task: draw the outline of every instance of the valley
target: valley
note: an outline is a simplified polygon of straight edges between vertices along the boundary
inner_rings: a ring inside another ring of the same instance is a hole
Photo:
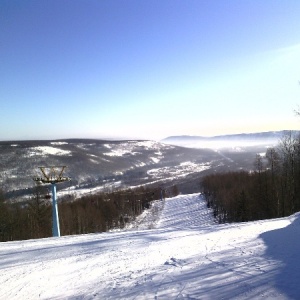
[[[74,139],[39,141],[10,141],[0,142],[0,186],[8,200],[19,200],[31,196],[36,186],[32,178],[41,175],[39,166],[67,166],[65,175],[71,178],[71,182],[66,182],[58,185],[58,193],[60,198],[70,194],[75,198],[85,194],[137,187],[142,185],[151,186],[162,186],[167,187],[176,184],[182,193],[198,192],[201,177],[212,172],[220,172],[240,170],[252,170],[256,153],[265,153],[268,147],[274,146],[278,140],[268,138],[264,135],[264,139],[255,140],[250,135],[248,141],[245,135],[241,141],[235,136],[212,139],[209,144],[205,143],[189,144],[180,139],[166,139],[161,142],[145,140],[127,140],[117,141],[82,139]]]

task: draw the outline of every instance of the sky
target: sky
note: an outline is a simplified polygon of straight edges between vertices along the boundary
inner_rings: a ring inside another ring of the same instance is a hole
[[[194,0],[113,0],[109,1],[87,0],[0,0],[0,140],[57,139],[69,138],[148,139],[158,140],[173,135],[190,135],[211,136],[227,134],[300,129],[300,119],[294,112],[300,107],[300,1],[296,0]]]

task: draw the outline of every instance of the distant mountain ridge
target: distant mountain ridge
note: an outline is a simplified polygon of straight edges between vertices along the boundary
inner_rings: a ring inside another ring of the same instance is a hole
[[[226,135],[210,136],[212,137],[196,136],[183,135],[179,136],[171,136],[166,138],[160,141],[167,143],[176,142],[198,142],[205,141],[203,142],[224,141],[245,141],[268,140],[278,140],[291,133],[293,135],[299,135],[300,131],[296,130],[283,130],[279,131],[270,131],[266,132],[248,133],[234,134]]]

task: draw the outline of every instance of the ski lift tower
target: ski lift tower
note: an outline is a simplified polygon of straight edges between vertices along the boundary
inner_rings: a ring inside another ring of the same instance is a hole
[[[59,183],[66,181],[68,181],[71,179],[68,177],[64,177],[63,175],[64,169],[65,171],[66,166],[51,166],[49,167],[39,167],[43,175],[42,177],[37,177],[33,178],[33,180],[39,183],[47,184],[51,184],[52,198],[52,210],[53,224],[52,229],[53,237],[60,237],[60,230],[59,223],[58,210],[56,194],[56,184]]]

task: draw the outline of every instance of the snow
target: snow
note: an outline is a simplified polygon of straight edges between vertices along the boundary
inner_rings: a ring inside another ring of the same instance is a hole
[[[60,149],[55,147],[47,146],[40,146],[36,147],[32,147],[30,148],[31,152],[29,152],[29,156],[33,156],[40,155],[44,156],[47,155],[70,155],[72,154],[71,151]]]
[[[164,149],[170,149],[174,148],[174,146],[162,144],[154,141],[139,141],[141,142],[133,141],[128,141],[123,143],[117,144],[104,144],[105,147],[111,151],[109,152],[102,153],[105,155],[110,156],[115,156],[134,155],[141,154],[141,147],[143,151],[148,150],[157,150],[154,154],[160,156],[157,158],[157,162],[163,157],[162,154],[161,150]]]
[[[52,142],[49,144],[54,145],[66,145],[69,143],[67,142]]]
[[[160,150],[163,148],[166,149],[172,149],[175,147],[171,145],[165,145],[160,143],[156,141],[146,140],[148,141],[144,141],[138,142],[135,144],[139,147],[144,147],[146,149],[150,149],[150,150],[154,149],[159,150],[158,153],[158,155],[160,155],[162,154]]]
[[[129,151],[131,150],[122,149],[115,149],[117,150],[113,150],[110,152],[103,153],[104,155],[111,156],[119,156],[130,155],[134,155],[138,153],[134,152]]]
[[[90,159],[91,162],[95,164],[99,164],[100,163],[96,160],[92,159]]]
[[[151,160],[155,163],[160,163],[158,162],[162,159],[154,157],[150,157]]]
[[[197,172],[201,172],[205,170],[210,168],[210,165],[206,163],[196,163],[188,161],[189,162],[184,162],[180,164],[181,165],[175,167],[171,166],[164,167],[151,169],[147,171],[147,174],[153,177],[158,178],[169,178],[173,179],[175,178],[184,177],[189,174]]]
[[[260,152],[262,153],[258,153],[259,156],[264,157],[266,156],[266,153],[264,152]]]
[[[71,236],[34,240],[0,243],[0,299],[213,299],[299,299],[300,291],[299,279],[300,269],[299,261],[300,257],[300,214],[285,218],[244,223],[236,223],[219,225],[215,223],[210,210],[206,208],[205,202],[199,194],[179,195],[179,196],[161,201],[155,201],[151,208],[144,213],[125,229],[106,233]]]

